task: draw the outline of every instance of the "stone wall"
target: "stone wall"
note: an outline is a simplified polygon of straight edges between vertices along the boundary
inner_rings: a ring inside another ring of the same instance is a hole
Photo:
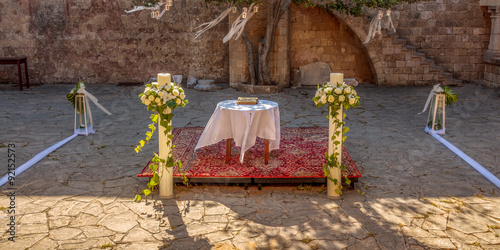
[[[198,40],[194,40],[195,27],[218,16],[227,7],[207,4],[202,0],[174,0],[174,7],[159,20],[150,18],[149,10],[127,14],[123,10],[130,8],[131,0],[5,0],[0,2],[0,57],[27,56],[29,63],[30,83],[75,82],[81,80],[91,83],[143,82],[160,71],[213,79],[222,82],[246,82],[248,77],[246,48],[241,40],[222,44],[222,38],[226,35],[230,23],[227,19],[202,35]],[[344,72],[346,77],[353,77],[362,82],[370,81],[383,85],[428,85],[438,82],[449,82],[451,77],[467,81],[483,80],[490,81],[496,77],[496,68],[487,66],[482,58],[488,47],[491,23],[486,7],[479,7],[479,0],[435,0],[403,5],[393,8],[392,17],[397,33],[390,37],[384,33],[365,46],[359,42],[366,38],[370,19],[365,16],[353,18],[340,15],[329,15],[318,9],[293,6],[280,23],[275,38],[275,45],[270,60],[272,79],[287,87],[292,71],[303,65],[316,61],[328,63],[333,71]],[[261,6],[260,11],[247,25],[250,38],[255,46],[265,30],[265,6]],[[17,82],[17,70],[11,66],[0,66],[0,82]]]
[[[484,79],[484,84],[489,87],[496,88],[500,88],[500,59],[495,59],[497,60],[488,60],[491,61],[485,64]]]
[[[467,81],[482,80],[485,67],[482,58],[488,47],[491,23],[486,7],[479,7],[479,0],[434,0],[436,1],[423,2],[412,4],[403,4],[393,9],[393,20],[399,37],[406,39],[410,45],[415,46],[419,52],[423,52],[429,58],[433,60],[447,71],[452,73],[454,78]]]
[[[290,39],[288,31],[290,28],[289,23],[290,15],[288,10],[280,20],[277,27],[274,38],[274,45],[271,52],[269,64],[272,81],[283,87],[289,87],[290,77],[289,71],[290,69],[289,53],[290,47],[288,46]],[[240,82],[248,82],[249,73],[248,72],[248,55],[247,48],[241,37],[237,40],[232,39],[229,43],[230,49],[229,61],[230,65],[229,80],[230,84],[234,85]],[[258,53],[258,44],[260,39],[265,36],[266,26],[266,2],[259,6],[259,10],[248,22],[246,26],[246,30],[249,40],[253,43],[254,57],[257,61]],[[229,19],[228,27],[238,18],[239,13],[235,14],[231,13]]]
[[[0,57],[28,56],[30,83],[76,82],[82,80],[88,83],[112,83],[136,81],[144,82],[159,72],[165,72],[213,79],[228,82],[228,45],[222,43],[222,38],[227,31],[227,19],[194,41],[195,27],[214,18],[221,13],[222,8],[214,5],[208,5],[202,0],[174,0],[174,7],[159,20],[151,18],[149,10],[126,14],[123,10],[131,8],[131,0],[77,0],[2,0],[0,4]],[[6,66],[0,66],[0,82],[17,82],[17,70]]]
[[[292,4],[291,11],[291,45],[291,53],[290,57],[291,63],[291,70],[295,70],[304,65],[317,62],[324,62],[329,64],[332,72],[342,72],[346,78],[355,78],[360,82],[373,82],[373,74],[370,68],[370,62],[364,47],[361,42],[351,30],[335,16],[327,13],[323,10],[318,8],[305,8]]]
[[[361,82],[373,82],[369,60],[362,45],[353,32],[336,17],[318,8],[305,8],[292,4],[290,9],[279,22],[275,37],[275,44],[270,59],[271,78],[282,86],[288,86],[293,71],[304,65],[317,62],[323,62],[328,63],[333,72],[343,72],[346,77],[356,78]],[[241,38],[230,42],[230,80],[232,84],[248,81],[247,50]],[[266,21],[266,8],[265,4],[260,7],[260,11],[247,23],[247,33],[254,46],[255,58],[257,57],[257,46],[259,39],[265,35]],[[231,14],[229,25],[236,19],[237,15]]]

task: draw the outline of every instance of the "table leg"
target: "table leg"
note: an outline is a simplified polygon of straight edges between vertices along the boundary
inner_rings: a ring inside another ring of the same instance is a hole
[[[226,157],[225,162],[226,164],[230,162],[231,154],[231,150],[232,138],[228,138],[227,140],[226,138]]]
[[[265,164],[267,165],[269,161],[269,140],[267,139],[265,139]]]
[[[30,85],[29,87],[29,84],[28,72],[27,59],[24,61],[25,65],[25,75],[27,83],[27,87],[29,90]]]
[[[17,60],[18,72],[19,81],[20,91],[22,91],[23,90],[22,81],[21,71],[20,60]]]

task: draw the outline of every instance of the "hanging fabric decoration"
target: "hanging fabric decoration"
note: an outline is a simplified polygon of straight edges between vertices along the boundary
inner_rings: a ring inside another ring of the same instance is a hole
[[[152,10],[151,15],[152,18],[159,19],[163,16],[165,12],[169,10],[173,5],[173,0],[168,0],[170,1],[161,1],[157,2],[154,6],[134,6],[134,8],[130,10],[125,10],[126,13],[130,13],[143,10]],[[166,7],[162,8],[161,8],[163,4]],[[160,9],[163,9],[161,12],[160,13]]]
[[[195,28],[198,29],[203,28],[200,30],[196,31],[195,38],[196,39],[202,34],[206,31],[212,28],[222,21],[225,18],[230,14],[232,9],[234,14],[235,13],[237,12],[235,11],[236,7],[230,7],[227,9],[220,15],[215,19],[213,21],[204,23]]]
[[[381,34],[381,21],[384,15],[382,10],[379,10],[378,13],[377,17],[372,20],[370,24],[369,32],[364,42],[364,44],[368,43],[370,40],[374,38],[376,34]]]
[[[126,10],[124,11],[128,14],[131,13],[138,11],[145,10],[156,10],[160,9],[161,5],[161,3],[157,3],[157,4],[154,5],[156,6],[149,6],[151,7],[143,6],[134,6],[134,8],[130,10]]]
[[[109,115],[113,115],[111,113],[100,104],[98,103],[98,99],[87,91],[86,92],[85,88],[81,88],[76,92],[84,94],[89,100],[90,100],[98,107],[104,112]]]
[[[428,96],[427,100],[423,109],[422,112],[418,113],[419,115],[425,112],[427,109],[435,93],[444,92],[444,91],[440,86],[440,84],[437,84],[433,86],[433,88],[430,92]]]
[[[389,9],[386,11],[387,21],[385,28],[387,29],[392,28],[394,33],[395,31],[396,33],[396,30],[393,23],[391,16],[391,10]]]
[[[229,32],[228,33],[223,39],[223,43],[227,42],[231,39],[237,40],[241,35],[248,21],[253,17],[256,12],[250,11],[248,12],[242,12],[238,18],[234,21]],[[250,5],[248,9],[252,10],[255,4],[256,3],[254,3]],[[246,18],[242,18],[242,17],[244,13],[247,13]]]
[[[238,17],[233,23],[227,35],[223,39],[223,43],[227,42],[231,39],[237,40],[241,35],[247,23],[254,15],[258,11],[258,7],[253,2],[248,8],[244,7],[242,13]],[[196,39],[202,34],[206,31],[212,28],[219,23],[231,13],[231,12],[236,13],[236,6],[232,6],[227,9],[219,16],[211,22],[204,23],[198,26],[197,29],[202,28],[202,29],[196,32],[195,39]]]

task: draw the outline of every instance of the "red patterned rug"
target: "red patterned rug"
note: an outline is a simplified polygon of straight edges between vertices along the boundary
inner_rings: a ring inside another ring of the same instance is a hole
[[[328,147],[328,128],[294,128],[282,127],[280,149],[271,151],[268,165],[264,165],[264,139],[257,138],[256,144],[246,152],[243,165],[239,161],[240,148],[235,146],[233,141],[231,159],[230,163],[225,164],[226,144],[225,140],[215,144],[193,151],[204,127],[187,127],[173,129],[174,138],[173,142],[175,146],[173,159],[182,161],[185,173],[188,178],[197,177],[247,178],[320,178],[324,177],[322,166],[325,162],[325,153]],[[362,175],[344,147],[342,153],[342,161],[346,167],[345,175],[349,178],[358,178]],[[150,168],[146,165],[138,177],[153,177]],[[179,170],[175,169],[173,177],[180,176]]]

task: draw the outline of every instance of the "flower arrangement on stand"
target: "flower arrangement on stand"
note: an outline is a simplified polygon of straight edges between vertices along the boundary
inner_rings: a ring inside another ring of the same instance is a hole
[[[359,97],[353,87],[348,85],[343,82],[335,82],[332,79],[331,82],[320,86],[319,85],[315,95],[312,99],[317,107],[320,108],[326,105],[329,107],[329,112],[327,117],[330,121],[330,131],[331,141],[333,141],[333,149],[325,153],[327,163],[323,165],[324,172],[329,181],[334,183],[336,187],[340,187],[341,188],[335,188],[335,192],[339,195],[342,195],[340,179],[332,178],[331,171],[340,168],[341,172],[345,171],[345,167],[341,162],[341,149],[346,137],[344,134],[348,132],[349,128],[345,126],[344,120],[346,116],[342,109],[348,109],[359,106]],[[346,183],[350,185],[350,180],[346,177],[345,178]]]
[[[135,201],[141,201],[141,194],[145,197],[150,194],[153,188],[159,184],[160,180],[160,176],[158,172],[159,164],[165,164],[167,168],[173,169],[174,166],[178,168],[182,173],[183,183],[187,185],[188,181],[183,170],[181,170],[182,164],[180,160],[174,162],[172,149],[176,146],[172,144],[173,135],[169,133],[174,129],[170,124],[174,115],[173,112],[177,107],[183,107],[188,104],[184,90],[178,85],[169,81],[165,85],[159,86],[157,82],[145,85],[145,90],[139,96],[143,104],[147,106],[147,110],[154,112],[150,117],[152,122],[148,127],[150,131],[146,132],[146,136],[145,140],[141,140],[135,150],[138,154],[146,144],[148,144],[153,135],[156,130],[156,124],[165,128],[164,133],[167,138],[167,146],[171,148],[166,159],[160,157],[156,152],[149,165],[149,167],[153,173],[153,176],[147,186],[148,188],[143,190],[142,193],[135,196]]]
[[[74,108],[76,104],[75,102],[75,98],[78,91],[81,88],[85,89],[85,86],[83,81],[80,81],[70,92],[67,96],[68,102],[69,100],[72,104]],[[79,103],[78,107],[76,107],[76,112],[77,110],[78,114],[83,114],[84,112],[84,110],[83,103]]]

